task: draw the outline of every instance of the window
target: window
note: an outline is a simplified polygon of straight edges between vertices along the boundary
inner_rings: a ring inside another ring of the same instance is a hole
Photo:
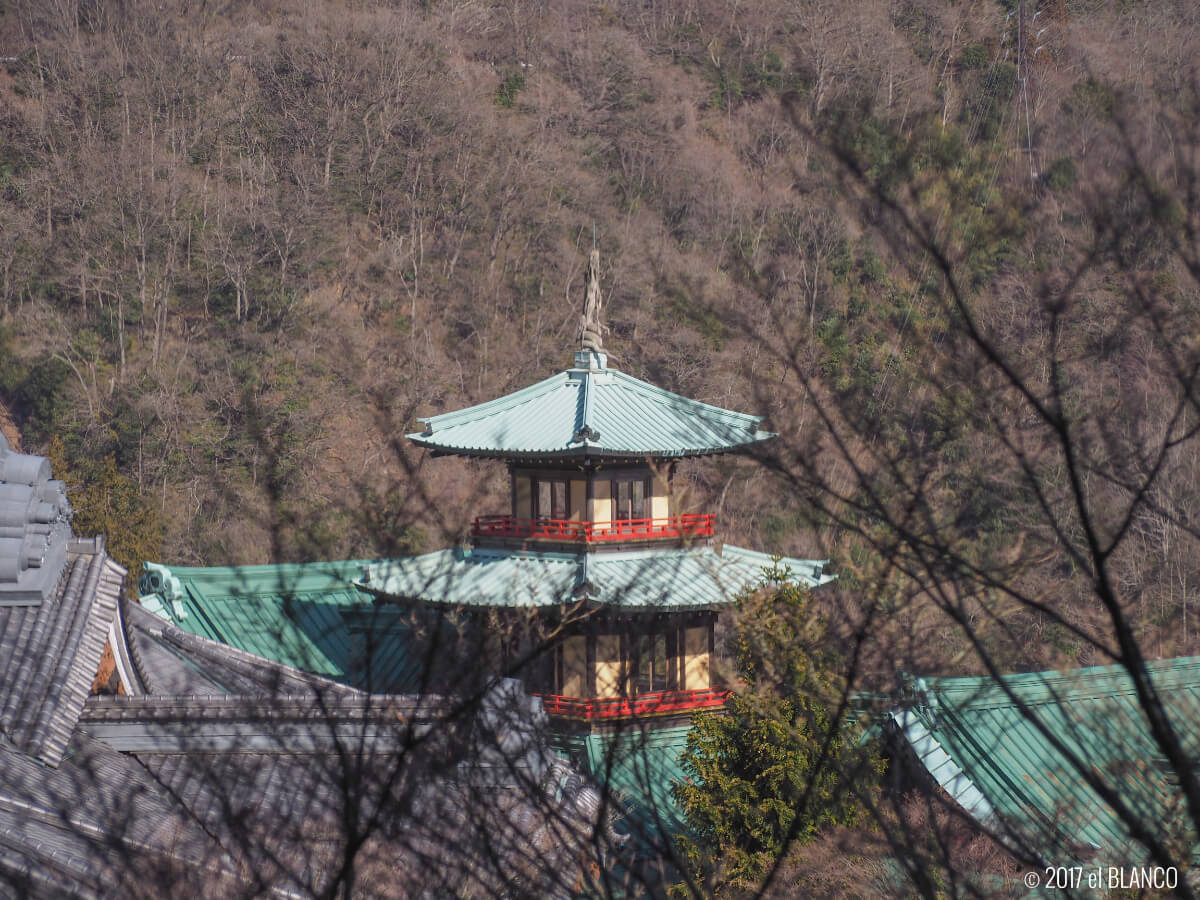
[[[613,514],[614,520],[642,519],[648,516],[648,508],[647,498],[649,494],[648,479],[644,478],[615,480],[612,482]]]
[[[534,517],[564,520],[569,518],[569,489],[567,480],[557,480],[535,478],[536,489],[534,496],[535,506]]]
[[[681,664],[678,658],[678,643],[676,631],[624,636],[622,643],[623,659],[627,682],[627,690],[634,695],[678,689],[678,676]]]
[[[669,663],[674,661],[668,659],[666,635],[662,633],[640,636],[637,641],[635,693],[640,694],[667,690]]]

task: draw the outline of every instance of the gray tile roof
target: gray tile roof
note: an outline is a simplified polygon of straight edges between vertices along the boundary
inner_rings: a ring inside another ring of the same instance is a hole
[[[68,559],[66,568],[56,588],[39,606],[0,606],[0,729],[18,748],[52,766],[60,762],[99,665],[109,625],[113,618],[125,570],[107,556],[99,539],[87,541],[72,540],[67,543]]]
[[[240,695],[363,696],[361,692],[335,681],[184,631],[136,603],[126,603],[120,610],[125,638],[118,647],[127,650],[133,683],[125,685],[127,693],[184,696]]]
[[[55,770],[40,764],[9,745],[0,745],[0,890],[24,896],[109,896],[124,885],[133,886],[146,872],[146,867],[167,861],[204,870],[213,866],[219,871],[220,852],[206,835],[188,824],[186,815],[159,789],[152,776],[137,761],[78,734],[73,739],[68,757]]]
[[[572,896],[598,851],[592,835],[608,814],[594,788],[553,754],[543,737],[544,713],[516,682],[500,683],[482,698],[455,700],[433,696],[371,695],[183,632],[135,605],[126,605],[115,652],[132,676],[132,696],[89,696],[57,768],[44,766],[10,741],[0,739],[0,897],[177,894],[306,896],[329,891],[352,855],[357,896]],[[601,842],[615,837],[601,826]]]
[[[545,714],[516,682],[501,682],[475,698],[371,694],[183,631],[135,604],[119,604],[125,571],[106,555],[102,540],[76,540],[58,526],[32,532],[62,556],[62,571],[46,590],[0,606],[0,897],[217,896],[304,896],[335,893],[351,877],[355,896],[574,896],[591,866],[604,863],[599,846],[613,836],[597,792],[553,754],[544,737]],[[87,696],[108,638],[126,696]],[[0,446],[0,478],[48,479],[46,467],[10,453]],[[4,513],[13,522],[34,508],[33,520],[50,515],[27,492],[7,491]],[[0,534],[0,561],[17,559],[25,542]]]
[[[57,770],[43,766],[10,745],[0,746],[0,895],[34,896],[147,894],[147,884],[167,894],[196,895],[207,885],[221,885],[214,893],[310,895],[325,892],[342,876],[348,851],[355,859],[356,896],[572,896],[598,846],[612,839],[598,792],[553,753],[542,738],[540,705],[510,681],[474,702],[356,696],[91,697],[67,754]]]

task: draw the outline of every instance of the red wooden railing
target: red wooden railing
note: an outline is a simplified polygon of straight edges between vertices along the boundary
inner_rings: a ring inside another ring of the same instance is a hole
[[[609,719],[683,712],[723,706],[730,693],[730,690],[718,689],[670,691],[644,694],[632,697],[608,698],[580,698],[546,694],[539,694],[544,709],[548,715],[578,719]]]
[[[632,540],[658,538],[707,537],[714,535],[715,514],[689,514],[660,518],[645,518],[598,522],[554,519],[520,519],[505,515],[480,516],[474,520],[472,535],[481,537],[535,538],[586,542]]]

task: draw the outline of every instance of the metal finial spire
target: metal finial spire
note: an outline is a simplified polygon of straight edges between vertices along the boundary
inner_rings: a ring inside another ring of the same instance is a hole
[[[599,286],[599,251],[594,248],[590,254],[587,278],[587,287],[584,309],[580,319],[578,339],[581,350],[599,353],[604,353],[602,333],[606,330],[601,320],[602,306],[602,298]]]

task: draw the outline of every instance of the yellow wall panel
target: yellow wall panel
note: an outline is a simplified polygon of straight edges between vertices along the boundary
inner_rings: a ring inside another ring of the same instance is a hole
[[[523,519],[532,519],[531,491],[531,479],[526,476],[517,476],[515,480],[516,518]]]
[[[624,695],[620,656],[620,635],[598,635],[596,641],[596,696],[603,698],[618,697]]]
[[[598,479],[593,482],[593,494],[592,509],[590,513],[590,521],[601,523],[610,522],[612,518],[611,483],[608,479]]]
[[[650,516],[655,519],[670,517],[669,487],[665,478],[655,472],[651,482],[651,491]]]
[[[560,693],[565,696],[578,697],[585,697],[586,669],[587,660],[586,645],[586,639],[583,635],[570,636],[564,641],[563,650],[563,683],[560,688]]]
[[[709,646],[709,628],[702,626],[685,629],[685,669],[684,688],[688,690],[703,690],[711,687],[711,680]]]
[[[570,519],[573,521],[580,521],[584,519],[586,515],[586,481],[574,479],[570,481]]]

